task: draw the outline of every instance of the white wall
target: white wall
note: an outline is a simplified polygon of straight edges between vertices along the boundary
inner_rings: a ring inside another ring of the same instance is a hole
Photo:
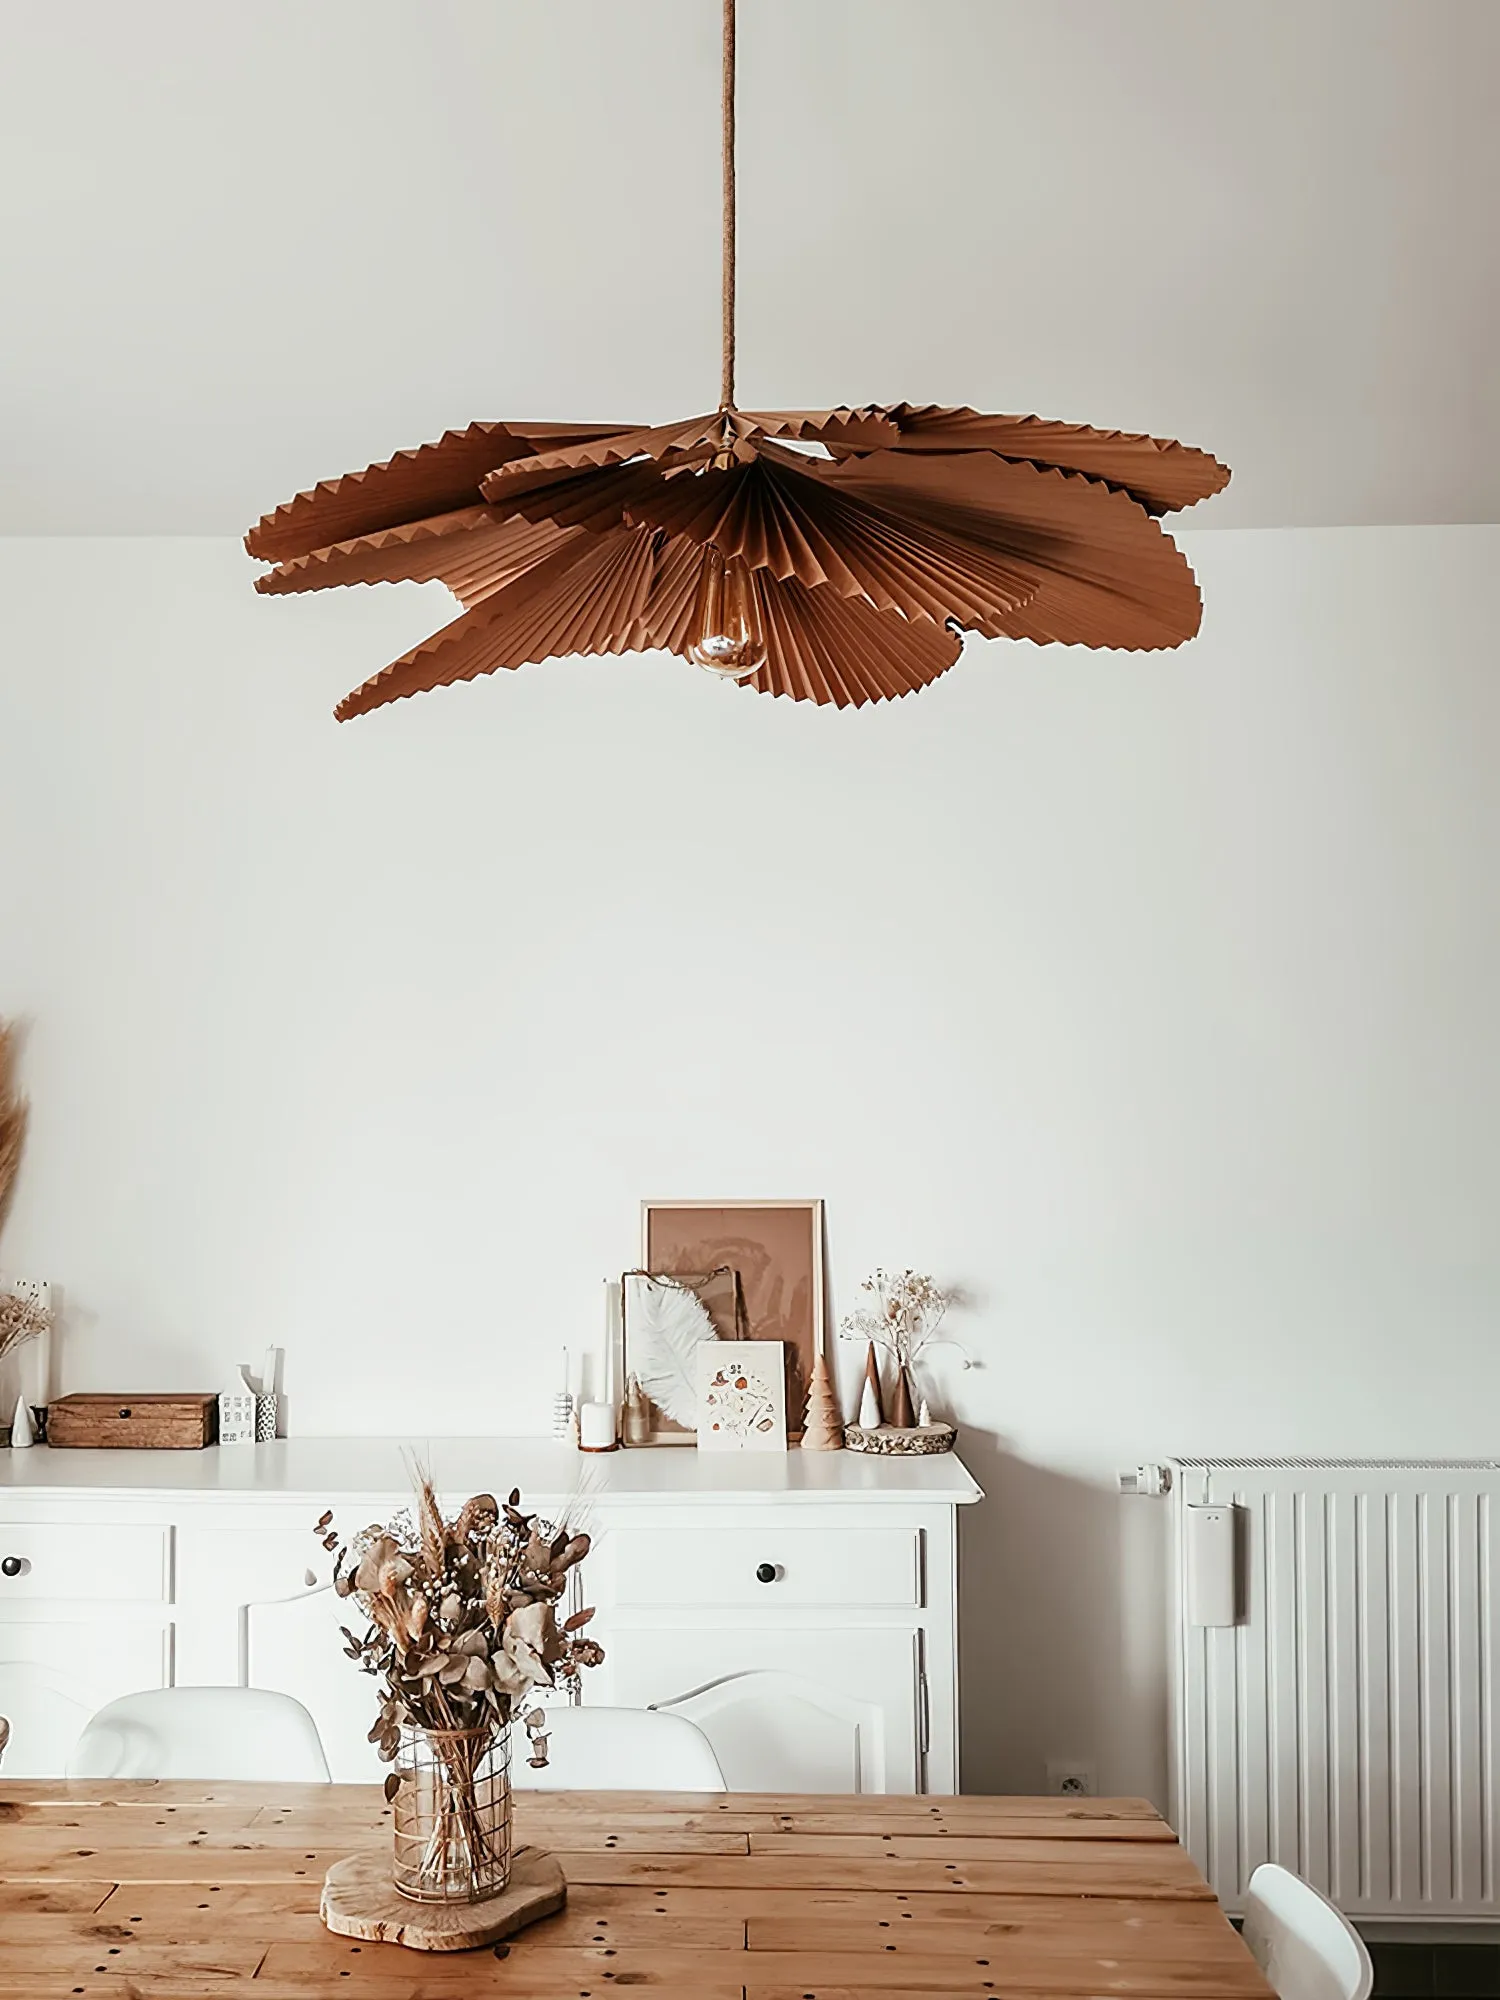
[[[1132,658],[985,646],[914,702],[855,716],[760,700],[663,659],[561,663],[425,698],[338,729],[333,700],[443,617],[437,589],[261,601],[231,543],[0,542],[0,1011],[27,1016],[35,1133],[4,1261],[66,1288],[62,1387],[212,1386],[277,1339],[299,1432],[541,1429],[561,1347],[595,1335],[598,1279],[631,1259],[640,1194],[824,1195],[838,1308],[875,1261],[910,1261],[971,1291],[961,1329],[983,1368],[949,1377],[973,1466],[995,1495],[965,1529],[967,1783],[1037,1788],[1047,1753],[1096,1757],[1107,1787],[1161,1788],[1160,1509],[1112,1497],[1116,1467],[1170,1451],[1493,1451],[1500,1412],[1500,1198],[1495,614],[1500,528],[1193,534],[1209,609],[1203,638],[1177,655]]]

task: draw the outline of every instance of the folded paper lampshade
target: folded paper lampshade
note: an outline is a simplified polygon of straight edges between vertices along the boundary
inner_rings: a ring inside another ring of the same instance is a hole
[[[416,692],[560,656],[666,650],[758,691],[842,706],[905,695],[935,680],[959,658],[963,633],[1128,650],[1174,647],[1197,633],[1202,605],[1192,571],[1157,519],[1220,491],[1230,473],[1207,453],[1166,439],[962,408],[904,403],[802,412],[743,413],[734,403],[734,0],[724,0],[724,326],[720,409],[663,426],[482,422],[300,494],[261,519],[245,539],[249,553],[274,565],[255,586],[268,595],[402,579],[444,581],[464,608],[460,616],[351,693],[335,711],[343,720]]]

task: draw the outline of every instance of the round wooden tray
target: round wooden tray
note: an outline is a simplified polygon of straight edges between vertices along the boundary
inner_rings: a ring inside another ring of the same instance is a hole
[[[562,1909],[566,1899],[566,1883],[560,1864],[549,1851],[527,1846],[516,1851],[507,1888],[481,1903],[425,1903],[402,1896],[393,1885],[389,1852],[361,1854],[338,1862],[327,1873],[319,1912],[326,1927],[334,1934],[432,1952],[460,1951],[494,1944],[528,1924]]]
[[[918,1427],[902,1428],[884,1425],[870,1429],[855,1425],[846,1426],[844,1436],[846,1450],[880,1455],[932,1455],[952,1451],[956,1438],[956,1427],[945,1422]]]

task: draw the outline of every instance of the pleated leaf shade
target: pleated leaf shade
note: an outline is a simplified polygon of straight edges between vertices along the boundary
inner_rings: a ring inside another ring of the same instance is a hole
[[[269,595],[400,579],[443,580],[464,608],[462,615],[351,693],[335,711],[342,720],[429,688],[567,655],[691,650],[694,596],[708,547],[749,569],[765,635],[765,661],[743,684],[767,693],[844,706],[903,695],[932,682],[958,659],[962,633],[1135,650],[1177,646],[1198,631],[1202,603],[1189,565],[1156,519],[1220,491],[1230,473],[1206,452],[1151,437],[948,407],[896,405],[815,412],[749,413],[731,409],[660,427],[480,423],[299,495],[263,518],[245,539],[250,553],[275,565],[256,584]]]

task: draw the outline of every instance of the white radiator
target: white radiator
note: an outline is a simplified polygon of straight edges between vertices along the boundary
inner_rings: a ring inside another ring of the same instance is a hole
[[[1174,1462],[1172,1817],[1181,1837],[1227,1907],[1240,1909],[1250,1872],[1263,1860],[1279,1861],[1315,1883],[1352,1916],[1459,1921],[1500,1916],[1496,1879],[1500,1829],[1500,1572],[1494,1532],[1500,1465],[1476,1461],[1184,1460]],[[1233,1506],[1231,1613],[1224,1614],[1214,1533],[1222,1524],[1190,1510],[1207,1502]],[[1234,1623],[1195,1624],[1195,1617],[1233,1616]]]

